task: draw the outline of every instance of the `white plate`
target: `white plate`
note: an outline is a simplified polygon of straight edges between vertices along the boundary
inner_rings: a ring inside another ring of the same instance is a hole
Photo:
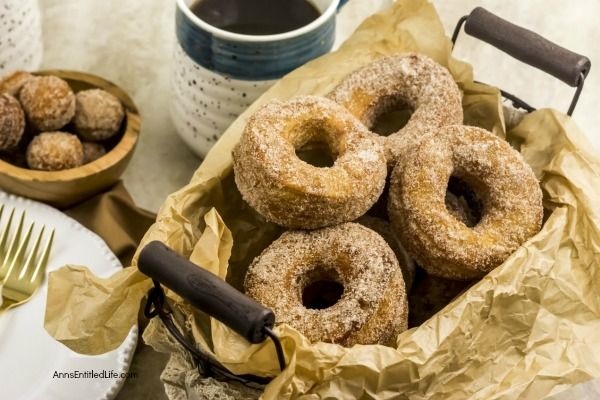
[[[113,399],[124,383],[123,375],[127,373],[137,341],[137,326],[133,327],[123,344],[117,350],[98,356],[85,356],[74,353],[65,346],[53,339],[45,330],[43,325],[47,290],[45,283],[29,302],[9,311],[0,317],[0,398],[16,400],[58,399],[62,400],[77,399]],[[55,240],[47,269],[47,273],[67,264],[84,265],[100,277],[107,277],[122,268],[121,264],[102,239],[59,211],[40,203],[10,195],[0,191],[0,204],[20,210],[26,210],[26,221],[34,221],[56,230]],[[76,371],[114,371],[119,377],[109,379],[91,378],[65,379],[53,378],[54,372],[73,372]],[[5,211],[1,226],[4,226],[7,216]]]

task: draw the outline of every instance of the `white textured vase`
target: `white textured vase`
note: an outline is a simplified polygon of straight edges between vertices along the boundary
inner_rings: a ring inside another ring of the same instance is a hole
[[[0,0],[0,75],[6,74],[15,70],[26,70],[31,71],[39,69],[41,63],[43,51],[40,10],[39,5],[37,0]]]

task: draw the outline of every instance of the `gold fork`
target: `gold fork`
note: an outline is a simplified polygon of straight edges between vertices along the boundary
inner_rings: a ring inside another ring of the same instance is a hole
[[[21,214],[16,230],[8,247],[4,246],[7,240],[14,214],[14,208],[10,214],[9,219],[0,237],[0,248],[3,253],[2,262],[0,266],[0,283],[3,282],[2,291],[2,303],[0,307],[0,314],[29,300],[44,280],[46,267],[52,246],[54,235],[53,229],[39,257],[38,253],[45,231],[44,225],[40,230],[29,252],[27,252],[35,223],[30,224],[23,239],[20,239],[23,227],[25,212]],[[0,217],[3,210],[0,206]]]
[[[25,211],[22,212],[15,232],[9,244],[7,242],[12,228],[15,211],[14,207],[10,212],[8,220],[0,232],[0,284],[1,286],[8,274],[8,268],[10,264],[8,261],[12,259],[14,255],[13,253],[17,250],[21,234],[25,216]],[[2,216],[4,212],[4,205],[0,205],[0,221],[2,220]]]

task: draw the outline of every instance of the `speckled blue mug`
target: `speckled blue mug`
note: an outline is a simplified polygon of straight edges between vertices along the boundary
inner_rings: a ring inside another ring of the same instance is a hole
[[[229,32],[210,25],[196,16],[189,7],[196,0],[177,0],[176,19],[177,43],[174,56],[174,69],[172,75],[173,100],[171,104],[171,115],[176,128],[181,137],[202,158],[235,118],[278,79],[305,63],[330,51],[334,43],[336,11],[346,0],[311,0],[322,15],[310,23],[298,29],[280,34],[266,35],[249,35]]]

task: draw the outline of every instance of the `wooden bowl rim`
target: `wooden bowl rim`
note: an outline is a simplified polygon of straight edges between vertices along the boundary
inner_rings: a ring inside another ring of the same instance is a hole
[[[45,171],[22,168],[4,161],[0,159],[0,173],[5,174],[23,181],[59,182],[76,180],[92,176],[115,166],[135,148],[140,134],[139,112],[135,104],[129,95],[117,85],[108,80],[93,74],[78,71],[53,69],[54,70],[42,70],[31,73],[35,75],[53,75],[67,80],[83,82],[95,87],[103,89],[97,84],[101,83],[113,90],[114,94],[122,103],[126,112],[125,130],[119,142],[105,155],[94,161],[75,168],[58,171]],[[121,157],[115,156],[122,153]]]

